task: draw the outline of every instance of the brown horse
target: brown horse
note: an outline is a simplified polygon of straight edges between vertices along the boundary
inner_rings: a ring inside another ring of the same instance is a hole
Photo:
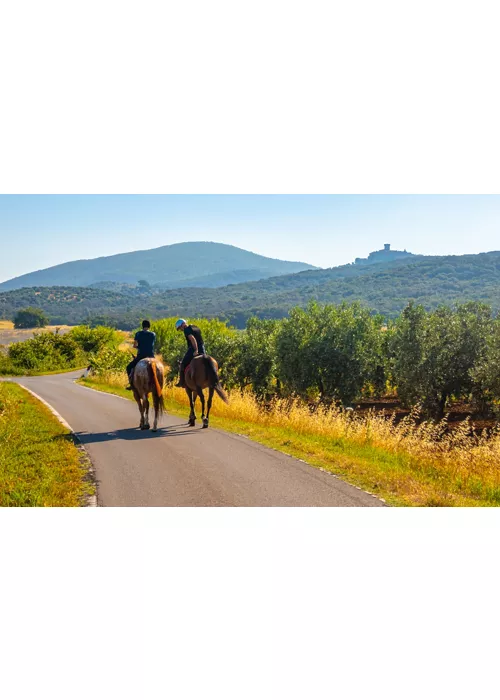
[[[150,430],[149,417],[149,403],[148,396],[152,393],[155,413],[153,428],[153,432],[157,432],[158,418],[164,411],[163,389],[164,381],[164,368],[160,361],[148,358],[140,361],[135,368],[132,381],[133,392],[140,411],[141,418],[139,426],[141,430]]]
[[[229,403],[228,398],[220,383],[218,372],[218,364],[213,358],[207,355],[201,355],[194,358],[186,369],[185,373],[186,389],[189,398],[191,410],[189,418],[189,425],[194,427],[196,422],[195,403],[198,395],[202,404],[202,416],[203,428],[209,428],[209,418],[214,392],[226,403]],[[203,390],[208,388],[209,392],[206,416],[205,413],[205,398]]]

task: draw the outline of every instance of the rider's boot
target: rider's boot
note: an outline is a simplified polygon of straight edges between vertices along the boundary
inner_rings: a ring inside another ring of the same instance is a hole
[[[186,388],[185,377],[185,372],[183,368],[181,367],[179,374],[179,380],[177,384],[175,386],[178,388]]]
[[[126,388],[127,391],[131,391],[133,390],[132,381],[132,374],[127,376],[129,376],[129,384]]]

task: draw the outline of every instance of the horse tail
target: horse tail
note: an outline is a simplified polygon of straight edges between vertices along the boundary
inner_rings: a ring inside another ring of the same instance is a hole
[[[229,400],[227,395],[221,385],[218,373],[218,368],[216,363],[214,359],[209,356],[205,356],[204,360],[207,373],[211,388],[214,388],[218,396],[227,404],[229,404]]]
[[[163,375],[161,375],[161,384],[158,375],[158,369],[155,361],[150,362],[152,363],[148,363],[148,371],[150,378],[150,382],[154,388],[153,393],[154,395],[156,389],[156,397],[154,397],[158,400],[159,412],[162,415],[164,411],[164,405],[163,390],[162,386],[163,382]]]

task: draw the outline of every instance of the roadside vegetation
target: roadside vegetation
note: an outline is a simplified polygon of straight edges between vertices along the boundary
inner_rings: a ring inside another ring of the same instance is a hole
[[[218,402],[212,415],[212,425],[237,432],[330,471],[396,505],[500,505],[500,432],[496,418],[500,403],[500,324],[487,306],[473,302],[451,309],[443,307],[431,313],[411,303],[395,322],[386,327],[381,318],[372,316],[359,305],[323,306],[313,303],[306,309],[293,309],[288,318],[279,321],[252,319],[243,333],[219,321],[201,319],[193,321],[202,328],[208,352],[219,360],[222,382],[230,391],[230,406]],[[154,322],[159,352],[168,368],[167,379],[171,382],[177,375],[177,364],[184,351],[184,337],[174,330],[175,317]],[[125,396],[126,375],[103,362],[85,384]],[[450,425],[447,414],[457,401],[467,402],[468,408],[489,417],[487,429],[477,431],[469,418]],[[164,392],[168,411],[187,416],[188,404],[185,392],[169,384]],[[398,402],[399,412],[379,412],[375,407],[382,396]],[[356,411],[359,401],[374,405],[366,411]]]
[[[358,304],[321,305],[313,301],[306,309],[295,307],[285,320],[250,319],[243,332],[219,320],[189,319],[201,327],[208,352],[219,361],[221,380],[230,393],[230,406],[217,401],[212,414],[212,425],[242,434],[328,470],[396,505],[500,505],[500,321],[487,306],[476,301],[427,312],[421,305],[409,304],[396,320],[387,323]],[[130,337],[109,328],[80,326],[63,336],[42,332],[30,341],[11,345],[3,360],[22,373],[61,370],[90,364],[95,372],[84,382],[90,386],[132,398],[124,389],[126,378],[124,370],[130,358]],[[185,346],[184,336],[175,331],[175,316],[154,322],[152,328],[157,336],[157,350],[167,368],[166,404],[171,413],[187,416],[188,402],[184,391],[172,387]],[[451,419],[459,404],[462,408],[459,418]]]
[[[0,382],[0,507],[15,506],[81,506],[94,491],[94,487],[89,481],[78,450],[69,431],[63,427],[47,408],[20,386],[7,382]]]
[[[35,332],[33,337],[23,341],[13,343],[4,348],[0,348],[0,375],[7,376],[23,376],[68,371],[84,367],[93,361],[97,366],[105,357],[108,366],[113,366],[108,358],[112,355],[120,361],[116,368],[124,367],[123,361],[125,357],[122,353],[118,354],[118,348],[123,341],[124,334],[109,328],[102,327],[92,328],[83,326],[74,328],[62,335],[57,328],[54,332],[46,331]]]

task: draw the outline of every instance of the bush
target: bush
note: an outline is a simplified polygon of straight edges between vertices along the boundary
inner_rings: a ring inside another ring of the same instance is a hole
[[[70,331],[69,335],[85,353],[97,353],[106,346],[117,349],[122,341],[122,336],[114,329],[102,326],[98,326],[94,328],[87,326],[78,326]]]
[[[89,364],[97,375],[103,374],[110,371],[117,372],[125,371],[127,365],[131,359],[129,355],[115,347],[109,346],[102,346],[98,352],[90,353],[88,358]]]
[[[49,320],[43,310],[33,307],[29,307],[19,311],[14,318],[14,326],[16,329],[37,328],[42,328],[48,325]]]
[[[27,372],[53,371],[60,369],[69,369],[85,364],[86,358],[80,347],[70,335],[60,335],[52,333],[39,333],[33,338],[25,341],[12,344],[8,352],[8,358],[15,369]]]

